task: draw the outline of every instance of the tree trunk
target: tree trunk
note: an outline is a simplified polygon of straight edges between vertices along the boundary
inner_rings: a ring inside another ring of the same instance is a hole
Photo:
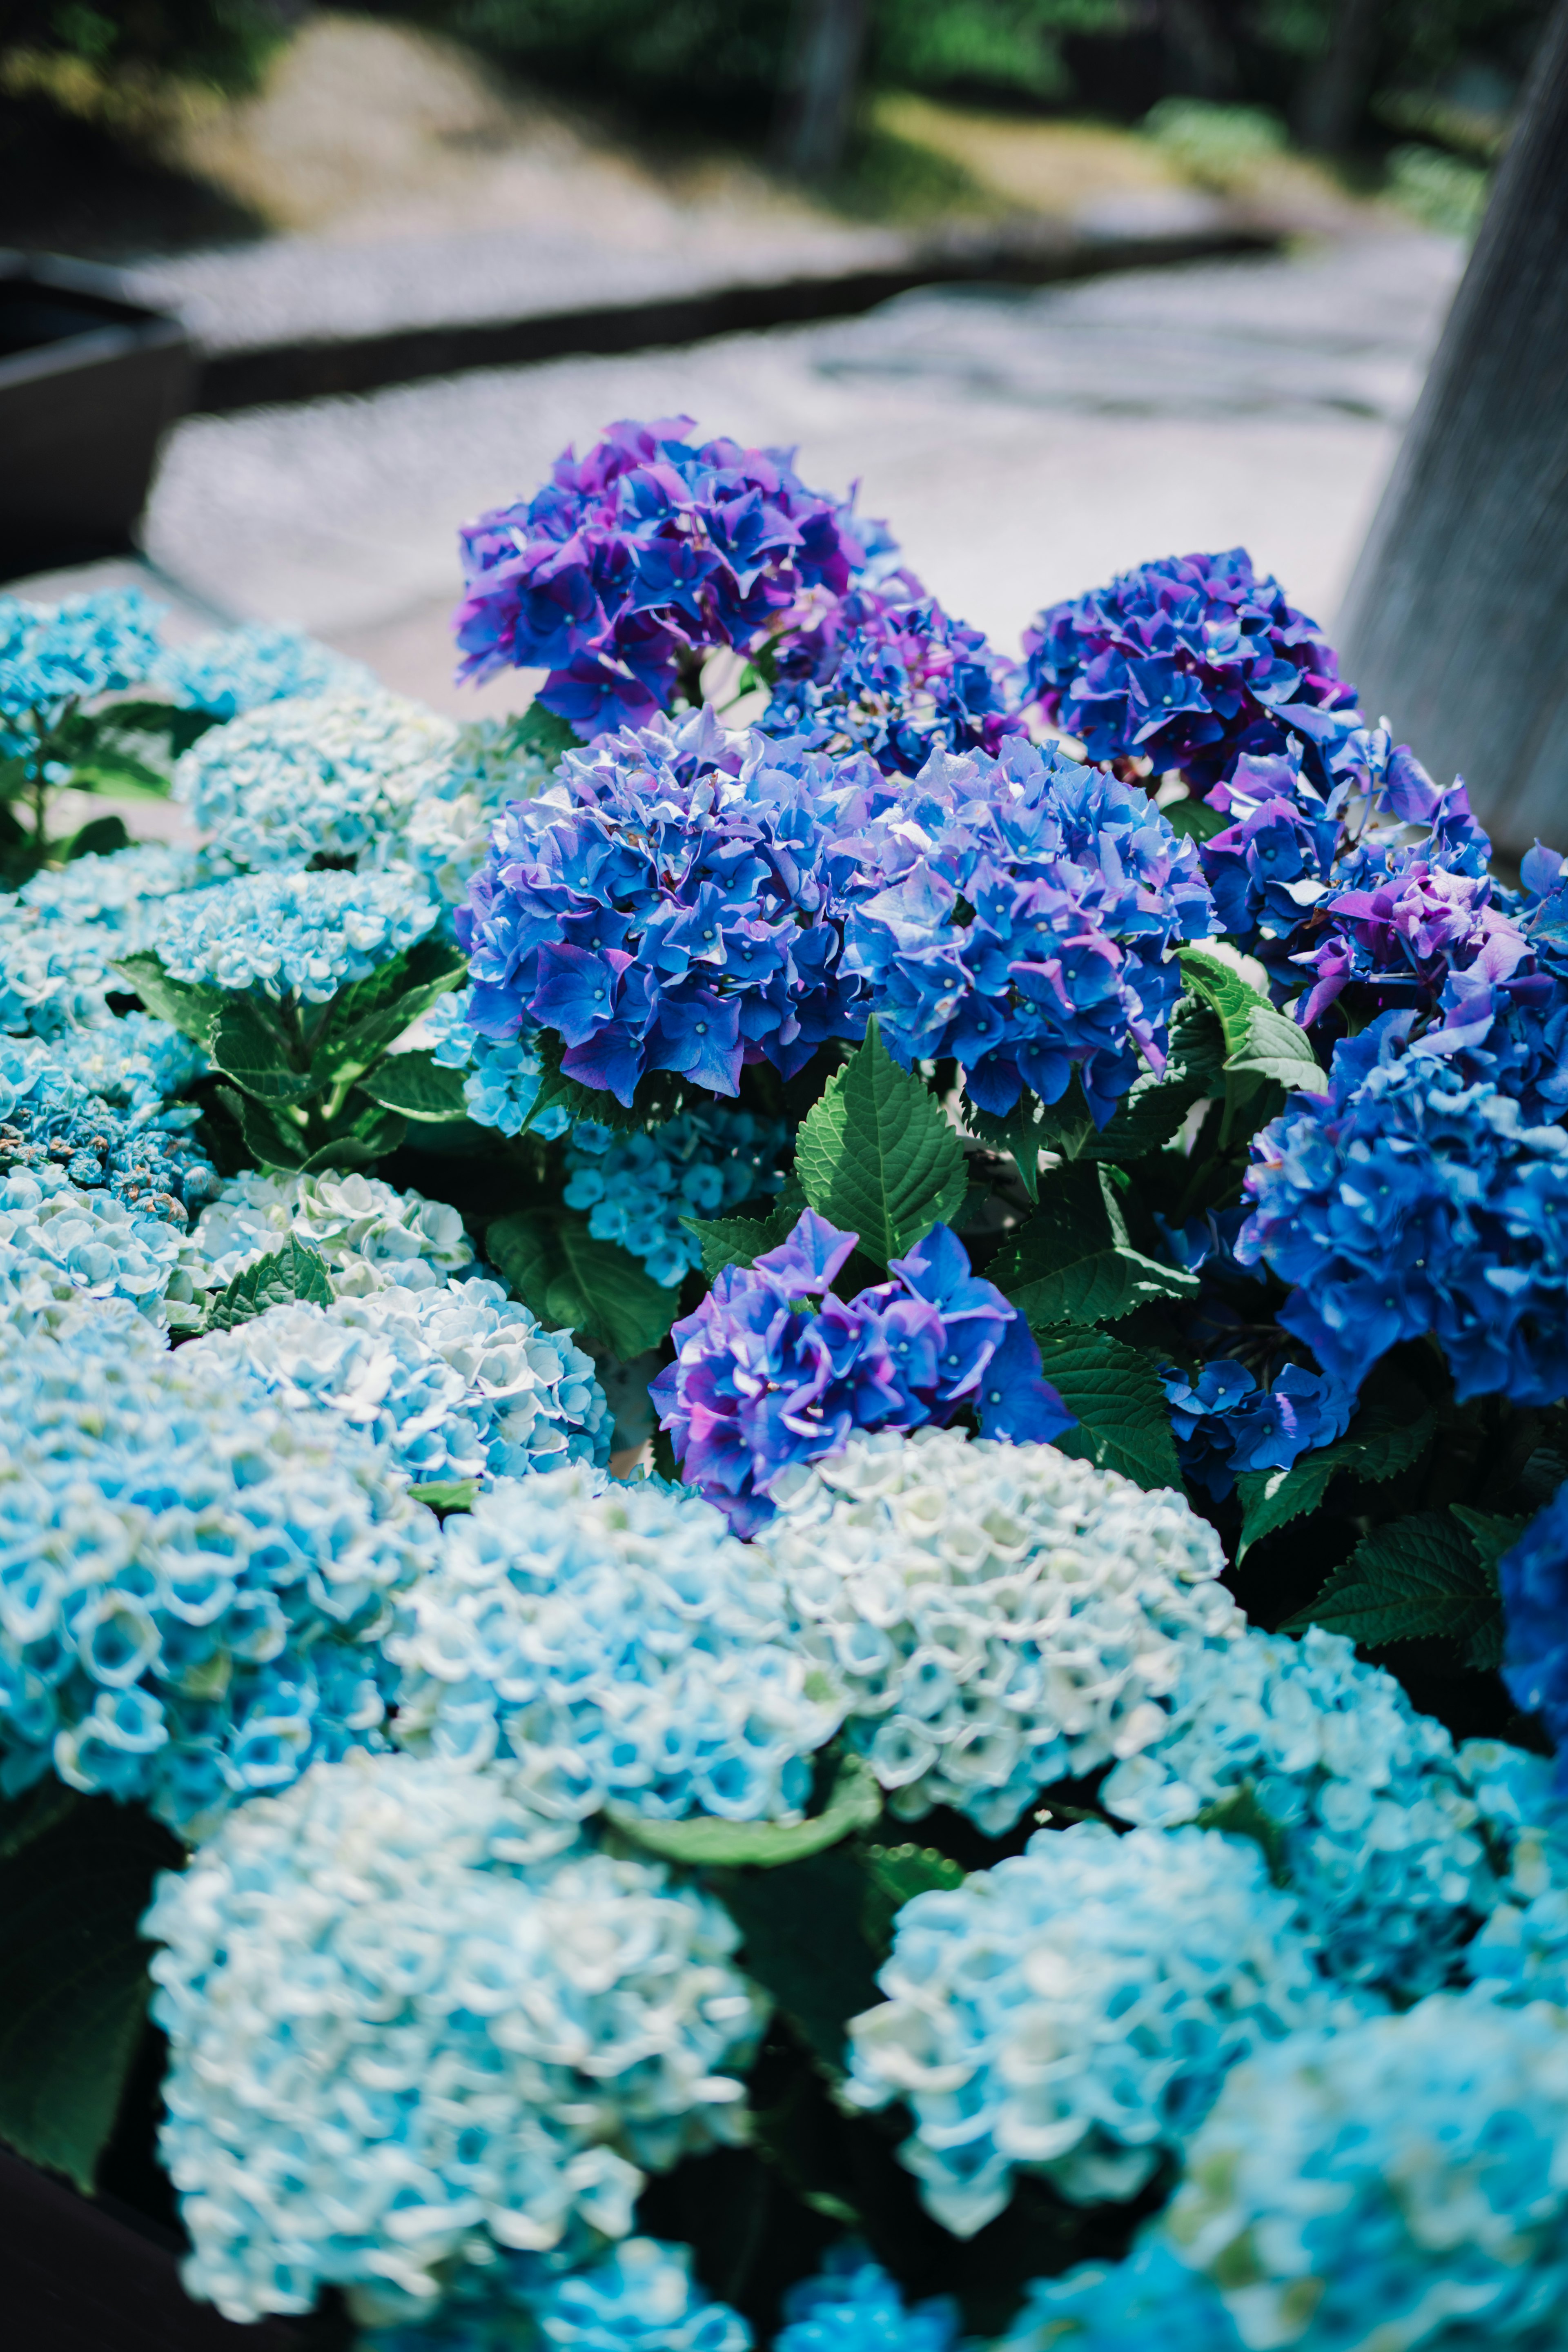
[[[1541,832],[1568,848],[1568,0],[1561,0],[1542,40],[1478,243],[1352,583],[1339,635],[1364,709],[1388,719],[1435,773],[1465,773],[1478,810],[1501,844],[1517,850]]]
[[[1385,0],[1339,0],[1328,53],[1308,79],[1300,99],[1297,129],[1303,144],[1325,153],[1342,153],[1353,144],[1371,89],[1385,12]]]
[[[853,128],[869,16],[868,0],[797,0],[791,66],[775,144],[784,167],[805,180],[829,179],[842,166]]]

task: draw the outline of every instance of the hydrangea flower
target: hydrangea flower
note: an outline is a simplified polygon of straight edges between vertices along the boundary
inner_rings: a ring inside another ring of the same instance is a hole
[[[261,1257],[276,1253],[291,1234],[323,1258],[336,1295],[363,1297],[393,1284],[415,1291],[444,1289],[452,1276],[465,1275],[476,1266],[473,1247],[456,1208],[357,1172],[292,1176],[245,1173],[226,1181],[200,1217],[191,1237],[193,1254],[205,1267],[208,1286],[219,1288]]]
[[[89,1095],[99,1097],[114,1108],[159,1125],[174,1125],[163,1114],[208,1070],[207,1057],[195,1043],[167,1023],[137,1010],[88,1029],[65,1029],[47,1043],[47,1054],[49,1066]],[[181,1107],[177,1118],[185,1124],[187,1107]],[[0,1066],[5,1066],[5,1047],[0,1045]]]
[[[0,895],[0,1031],[58,1039],[84,1027],[105,1024],[111,1018],[106,997],[115,983],[110,961],[129,951],[127,942],[98,926],[66,923],[41,924],[31,911]]]
[[[1511,1696],[1521,1710],[1540,1717],[1543,1728],[1559,1752],[1568,1751],[1568,1486],[1566,1482],[1497,1564],[1507,1629],[1502,1673]],[[1560,1773],[1568,1787],[1568,1764],[1560,1764]]]
[[[778,683],[761,725],[770,734],[794,737],[837,756],[864,751],[889,773],[920,774],[932,752],[996,751],[1004,737],[1022,731],[1023,719],[1007,707],[1007,666],[990,647],[983,632],[951,617],[931,596],[895,597],[852,590],[843,601],[845,622],[827,642],[793,653],[788,638],[780,642]]]
[[[1568,2020],[1546,2004],[1503,2010],[1475,1996],[1435,1995],[1403,2014],[1370,2016],[1340,2031],[1314,2030],[1258,2052],[1232,2075],[1189,2150],[1186,2177],[1154,2234],[1217,2289],[1244,2343],[1320,2352],[1380,2345],[1470,2352],[1505,2344],[1543,2352],[1562,2342],[1562,2314],[1568,2293]]]
[[[105,1188],[128,1206],[184,1227],[189,1214],[216,1192],[219,1180],[207,1158],[184,1132],[197,1117],[194,1107],[163,1110],[155,1093],[138,1108],[120,1111],[87,1089],[72,1073],[79,1058],[67,1040],[64,1052],[40,1041],[0,1042],[0,1172],[30,1168],[42,1178],[63,1176],[74,1188]],[[132,1054],[110,1067],[134,1088],[140,1082],[140,1068],[153,1074],[149,1057]],[[89,1041],[102,1033],[87,1031],[81,1037]]]
[[[693,444],[691,418],[615,424],[581,460],[565,451],[535,497],[488,511],[459,534],[467,596],[454,617],[462,677],[484,678],[510,667],[542,667],[549,673],[538,698],[586,737],[629,721],[640,725],[672,704],[682,669],[714,646],[752,650],[804,597],[842,594],[867,552],[841,503],[806,488],[794,472],[789,452],[744,449],[726,439]]]
[[[376,1735],[384,1713],[375,1650],[393,1595],[430,1564],[438,1532],[383,1451],[339,1425],[279,1409],[251,1382],[212,1383],[178,1354],[85,1344],[81,1327],[66,1341],[37,1328],[0,1350],[0,1420],[8,1436],[0,1485],[0,1793],[16,1794],[51,1768],[74,1788],[142,1801],[183,1834],[196,1836],[236,1798],[289,1781],[310,1759]],[[123,1337],[119,1318],[104,1326],[107,1339]]]
[[[219,1380],[247,1375],[287,1405],[324,1409],[386,1447],[390,1458],[417,1483],[519,1476],[568,1461],[607,1462],[611,1416],[590,1358],[563,1332],[545,1332],[527,1307],[509,1299],[498,1282],[473,1280],[418,1290],[388,1286],[366,1296],[336,1297],[329,1308],[303,1301],[272,1307],[226,1332],[195,1341],[190,1359],[206,1361]]]
[[[586,1211],[593,1237],[618,1244],[640,1260],[654,1281],[672,1289],[702,1263],[700,1241],[684,1229],[681,1220],[719,1218],[748,1200],[777,1192],[784,1181],[776,1162],[788,1139],[784,1123],[716,1106],[695,1108],[647,1133],[616,1133],[588,1123],[578,1124],[565,1155],[567,1179],[563,1196],[566,1206]]]
[[[159,611],[136,588],[79,594],[54,605],[32,604],[10,595],[0,596],[0,754],[13,756],[31,750],[75,703],[137,684],[148,676],[158,655],[156,626]]]
[[[1291,606],[1275,579],[1257,573],[1246,549],[1163,559],[1118,576],[1109,586],[1044,610],[1024,635],[1027,690],[1051,719],[1080,740],[1093,761],[1147,756],[1157,772],[1179,769],[1201,790],[1221,780],[1238,754],[1282,751],[1293,733],[1304,741],[1310,764],[1319,764],[1361,721],[1352,688],[1340,679],[1335,656],[1315,623]]]
[[[826,760],[757,734],[727,733],[708,709],[679,724],[624,732],[564,761],[562,782],[531,802],[510,806],[495,829],[492,851],[456,922],[470,962],[469,1017],[480,1034],[504,1043],[537,1027],[559,1037],[565,1075],[628,1104],[644,1072],[669,1069],[709,1092],[733,1096],[743,1062],[765,1059],[793,1076],[826,1038],[864,1034],[864,982],[840,974],[841,931],[833,916],[854,864],[833,833],[846,804],[870,806],[887,790],[874,767],[830,775]]]
[[[1179,839],[1142,791],[1019,740],[1004,745],[1000,759],[933,757],[912,789],[847,834],[843,845],[864,875],[847,925],[846,967],[862,976],[887,1044],[902,1063],[952,1055],[962,1065],[972,1101],[987,1112],[1008,1112],[1026,1087],[1047,1103],[1060,1098],[1077,1068],[1091,1113],[1102,1126],[1138,1074],[1140,1053],[1156,1071],[1163,1069],[1168,1024],[1182,986],[1173,947],[1208,933],[1213,912],[1194,843]]]
[[[15,905],[42,925],[96,926],[119,936],[102,943],[105,954],[122,955],[146,943],[168,898],[197,888],[210,875],[202,853],[161,843],[142,843],[101,855],[88,855],[34,875],[17,892]]]
[[[306,1003],[323,1003],[347,985],[414,945],[433,927],[438,914],[420,878],[405,871],[362,875],[330,871],[251,874],[191,893],[169,904],[152,942],[168,975],[182,982],[239,991],[256,988],[276,1000],[291,993]]]
[[[1458,1753],[1458,1768],[1477,1805],[1499,1889],[1479,1930],[1461,1955],[1468,1980],[1484,1985],[1494,1998],[1516,2002],[1545,1999],[1568,2011],[1568,1810],[1550,1760],[1494,1739],[1465,1742]]]
[[[289,626],[258,623],[206,635],[162,650],[149,674],[149,682],[183,707],[212,712],[221,722],[264,705],[307,697],[375,695],[378,682],[368,667],[337,653],[302,631]]]
[[[791,1642],[784,1589],[763,1561],[730,1536],[720,1515],[698,1497],[658,1484],[611,1485],[581,1465],[495,1488],[445,1528],[443,1568],[411,1595],[384,1646],[402,1668],[398,1739],[420,1751],[484,1765],[498,1755],[520,1759],[529,1800],[552,1818],[582,1818],[612,1800],[655,1819],[677,1819],[695,1811],[737,1820],[798,1818],[812,1791],[812,1756],[834,1733],[842,1714],[832,1676],[815,1671]]]
[[[1199,1829],[1117,1834],[1101,1822],[1037,1832],[1025,1850],[950,1890],[919,1894],[897,1914],[892,1953],[877,1978],[888,2000],[850,2022],[849,2099],[870,2109],[901,2101],[916,2123],[900,2158],[919,2179],[922,2203],[955,2235],[970,2237],[1006,2207],[1018,2168],[1042,2173],[1065,2198],[1084,2204],[1132,2197],[1203,2121],[1229,2068],[1261,2041],[1276,2041],[1322,2014],[1327,2000],[1289,1895],[1273,1885],[1258,1846]]]
[[[671,1327],[677,1355],[648,1390],[686,1477],[719,1504],[739,1533],[751,1533],[767,1520],[790,1474],[840,1450],[855,1430],[914,1429],[973,1411],[981,1431],[1022,1442],[1058,1436],[1073,1419],[1041,1370],[1039,1351],[1024,1318],[992,1284],[973,1275],[962,1242],[942,1223],[889,1268],[890,1279],[842,1301],[830,1289],[859,1238],[805,1209],[784,1244],[760,1255],[752,1265],[724,1267],[694,1313]]]
[[[989,1835],[1005,1835],[1047,1785],[1089,1773],[1162,1738],[1188,1651],[1237,1640],[1243,1621],[1219,1579],[1225,1558],[1213,1529],[1173,1493],[1153,1494],[1037,1444],[1010,1445],[927,1430],[910,1438],[855,1435],[843,1452],[781,1491],[779,1515],[754,1544],[784,1582],[801,1648],[847,1692],[849,1741],[868,1761],[898,1817],[916,1821],[940,1803],[958,1809]]]
[[[573,1122],[562,1104],[550,1105],[532,1121],[531,1115],[546,1069],[538,1048],[539,1032],[526,1021],[514,1039],[500,1042],[482,1034],[472,1026],[471,987],[447,992],[422,1019],[419,1032],[437,1066],[465,1071],[464,1095],[467,1116],[476,1123],[514,1137],[529,1123],[532,1133],[546,1142],[565,1135]]]
[[[1200,1818],[1261,1826],[1331,1970],[1342,1980],[1413,1997],[1441,1986],[1455,1969],[1455,1956],[1497,1895],[1475,1798],[1456,1761],[1452,1739],[1442,1725],[1415,1712],[1395,1677],[1358,1659],[1351,1641],[1313,1626],[1300,1641],[1248,1629],[1224,1646],[1186,1646],[1163,1702],[1167,1722],[1111,1771],[1099,1795],[1108,1811],[1143,1827],[1163,1828]]]
[[[895,2281],[859,2246],[851,2242],[831,2249],[820,2274],[790,2286],[784,2298],[784,2324],[773,2338],[773,2352],[952,2352],[960,2326],[960,2309],[949,2297],[935,2298],[906,2307]]]
[[[510,803],[530,800],[549,787],[560,762],[539,745],[525,716],[510,721],[485,719],[459,727],[450,753],[421,784],[419,795],[395,811],[397,830],[386,840],[386,855],[424,873],[447,907],[461,904],[472,876],[485,861],[496,819]]]
[[[1237,1476],[1268,1467],[1289,1468],[1303,1453],[1329,1444],[1345,1433],[1355,1405],[1355,1391],[1339,1380],[1288,1362],[1265,1389],[1242,1364],[1218,1358],[1202,1366],[1195,1377],[1171,1367],[1161,1375],[1184,1475],[1221,1501],[1232,1493]]]
[[[250,872],[303,867],[317,857],[353,863],[370,857],[405,821],[410,805],[434,788],[458,740],[456,723],[376,687],[370,686],[268,703],[205,733],[177,762],[174,790],[216,852]]]
[[[587,1851],[531,1812],[505,1779],[405,1757],[357,1757],[315,1769],[281,1796],[242,1807],[181,1875],[164,1874],[143,1931],[166,1948],[153,1958],[153,2015],[172,2042],[161,2152],[195,2248],[183,2272],[188,2290],[237,2320],[309,2309],[324,2283],[350,2288],[363,2318],[414,2316],[439,2293],[438,2266],[499,2247],[545,2251],[588,2226],[608,2238],[626,2236],[645,2173],[741,2134],[744,2094],[732,2071],[748,2064],[766,2011],[731,1962],[738,1934],[719,1904],[647,1863]]]
[[[623,2240],[601,2263],[561,2274],[547,2256],[507,2252],[485,2265],[466,2264],[430,2318],[373,2333],[363,2340],[365,2352],[751,2352],[752,2332],[737,2311],[710,2298],[691,2275],[691,2249],[641,2237]]]
[[[1426,1037],[1411,1039],[1412,1013],[1388,1013],[1336,1047],[1324,1096],[1296,1095],[1287,1111],[1257,1139],[1246,1182],[1253,1211],[1236,1245],[1243,1264],[1265,1261],[1294,1291],[1279,1318],[1335,1377],[1354,1386],[1394,1343],[1434,1332],[1444,1350],[1460,1399],[1500,1391],[1523,1403],[1550,1403],[1568,1392],[1568,1129],[1529,1124],[1518,1102],[1488,1080],[1468,1085]]]
[[[994,2352],[1152,2352],[1156,2345],[1161,2352],[1243,2352],[1242,2341],[1213,2284],[1190,2269],[1160,2241],[1145,2239],[1118,2264],[1083,2263],[1061,2276],[1033,2281],[1026,2286],[1023,2306],[996,2345]]]
[[[63,1301],[76,1293],[95,1299],[127,1298],[154,1323],[190,1324],[199,1320],[200,1265],[183,1230],[184,1223],[107,1190],[80,1190],[53,1165],[6,1168],[0,1128],[0,1316],[8,1323],[11,1307],[37,1309],[47,1299]]]

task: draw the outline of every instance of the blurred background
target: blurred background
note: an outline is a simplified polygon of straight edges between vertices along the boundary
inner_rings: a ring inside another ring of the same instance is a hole
[[[1551,10],[1547,0],[419,0],[353,8],[262,0],[0,0],[0,572],[29,596],[143,576],[185,630],[253,617],[298,622],[444,709],[515,707],[517,685],[455,688],[448,635],[459,521],[536,485],[559,450],[622,415],[687,414],[705,431],[797,447],[803,475],[887,517],[930,588],[1009,649],[1037,608],[1150,556],[1240,542],[1331,629],[1455,293]]]

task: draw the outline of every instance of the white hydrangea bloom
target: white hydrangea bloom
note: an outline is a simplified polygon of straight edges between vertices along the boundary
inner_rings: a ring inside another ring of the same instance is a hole
[[[16,1169],[0,1178],[0,1322],[36,1317],[49,1306],[79,1297],[97,1301],[128,1299],[154,1324],[190,1327],[201,1319],[204,1287],[200,1258],[191,1240],[171,1221],[140,1213],[107,1190],[79,1190],[47,1170]]]
[[[291,1233],[322,1256],[339,1296],[364,1296],[392,1285],[415,1290],[444,1288],[451,1276],[475,1265],[474,1252],[457,1209],[411,1191],[403,1192],[363,1173],[326,1171],[317,1175],[288,1176],[247,1172],[229,1181],[198,1219],[190,1239],[212,1287],[219,1287],[261,1257],[275,1253]]]
[[[1048,1446],[969,1439],[957,1431],[856,1434],[843,1454],[774,1488],[780,1513],[754,1539],[784,1582],[803,1644],[849,1692],[849,1730],[902,1819],[917,1819],[941,1802],[954,1806],[991,1835],[1006,1832],[1042,1787],[1137,1752],[1166,1729],[1165,1700],[1191,1648],[1235,1640],[1244,1621],[1217,1579],[1225,1562],[1215,1534],[1173,1493],[1146,1493],[1123,1478],[1069,1459]]]
[[[720,1905],[650,1864],[587,1850],[568,1828],[542,1823],[500,1776],[406,1757],[353,1758],[314,1769],[281,1797],[244,1806],[181,1874],[162,1878],[144,1931],[167,1948],[153,1958],[154,2015],[172,2041],[161,2151],[195,2248],[184,2271],[187,2287],[236,2320],[309,2309],[325,2282],[353,2289],[362,2316],[394,2317],[435,2299],[439,2264],[500,2247],[546,2250],[588,2225],[609,2239],[627,2235],[645,2174],[743,2131],[745,2094],[732,2071],[749,2063],[766,2011],[732,1963],[738,1934]]]

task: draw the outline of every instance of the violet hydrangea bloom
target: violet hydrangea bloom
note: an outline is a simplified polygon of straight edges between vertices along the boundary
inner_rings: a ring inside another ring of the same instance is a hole
[[[1117,577],[1108,586],[1043,611],[1025,635],[1027,688],[1047,717],[1080,739],[1093,761],[1146,755],[1157,772],[1181,768],[1196,789],[1205,790],[1226,775],[1238,753],[1283,751],[1292,733],[1302,740],[1315,765],[1359,722],[1352,689],[1339,677],[1336,657],[1315,623],[1291,606],[1274,578],[1258,574],[1245,548],[1161,559]]]
[[[1289,1468],[1306,1452],[1329,1444],[1345,1433],[1354,1403],[1354,1391],[1337,1379],[1288,1362],[1267,1389],[1240,1363],[1221,1359],[1205,1363],[1194,1379],[1171,1367],[1161,1375],[1184,1475],[1221,1501],[1230,1495],[1238,1475],[1266,1468]]]
[[[1039,1353],[1025,1319],[994,1285],[973,1275],[962,1242],[940,1223],[903,1258],[889,1261],[889,1279],[843,1301],[830,1288],[858,1241],[806,1208],[786,1241],[746,1266],[725,1267],[695,1313],[672,1327],[678,1356],[649,1388],[686,1479],[723,1510],[739,1534],[751,1534],[773,1514],[773,1491],[785,1473],[838,1451],[853,1432],[944,1425],[970,1408],[982,1433],[1020,1442],[1047,1441],[1072,1425],[1072,1417],[1041,1371]]]
[[[910,594],[900,575],[896,593],[852,589],[841,604],[845,626],[785,644],[779,656],[779,682],[761,725],[771,734],[800,737],[813,748],[838,754],[864,751],[887,772],[918,775],[933,751],[995,752],[1005,737],[1023,731],[1023,718],[1007,705],[1007,667],[979,630],[949,616],[932,596]]]
[[[789,609],[813,594],[841,595],[865,554],[843,503],[807,488],[794,471],[789,452],[744,448],[725,438],[695,445],[689,417],[616,424],[581,459],[565,451],[535,497],[489,511],[463,530],[459,544],[468,593],[455,620],[463,677],[484,678],[510,667],[543,667],[549,674],[538,698],[587,738],[626,722],[644,723],[673,702],[682,659],[720,646],[752,650]]]
[[[1138,1074],[1140,1054],[1162,1070],[1169,1022],[1182,986],[1174,946],[1209,934],[1214,910],[1193,843],[1180,839],[1142,790],[1022,740],[1008,741],[998,759],[934,755],[914,786],[845,839],[871,889],[853,904],[847,934],[848,968],[864,975],[889,1049],[905,1065],[928,1056],[953,1056],[964,1070],[970,1097],[983,1112],[1006,1113],[1027,1087],[1047,1103],[1060,1098],[1077,1068],[1092,1116],[1103,1126]]]
[[[1559,1751],[1558,1781],[1568,1788],[1568,1486],[1566,1482],[1499,1562],[1498,1572],[1504,1603],[1506,1633],[1502,1675],[1510,1694],[1521,1708],[1538,1717]]]

